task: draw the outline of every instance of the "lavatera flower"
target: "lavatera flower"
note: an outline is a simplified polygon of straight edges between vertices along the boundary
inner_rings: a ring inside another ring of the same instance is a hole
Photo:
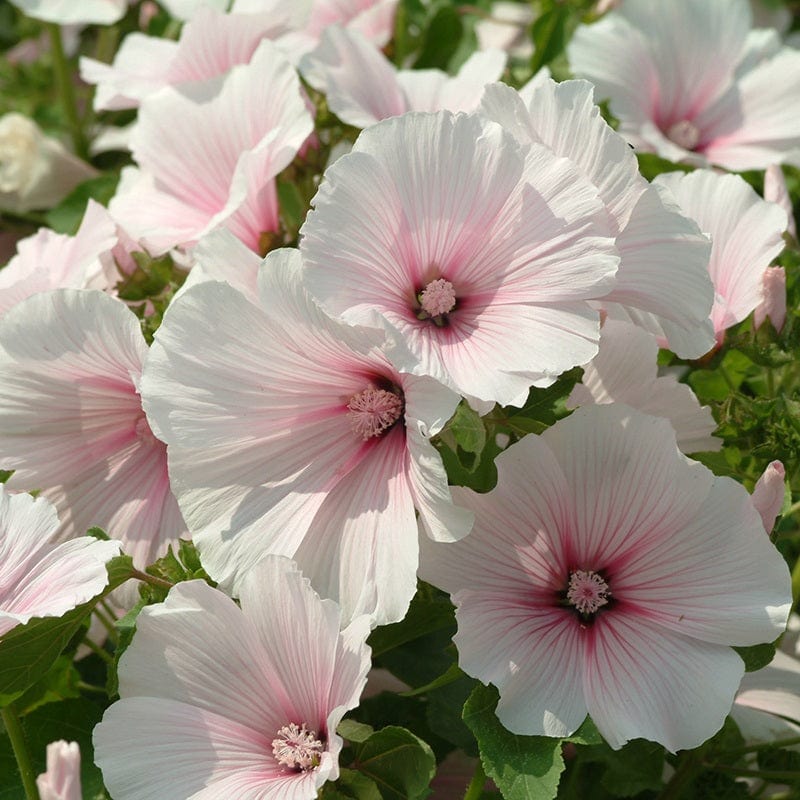
[[[680,455],[669,421],[641,414],[623,405],[583,407],[539,436],[529,435],[497,457],[498,484],[488,495],[454,488],[454,499],[476,512],[475,528],[463,541],[443,546],[422,540],[420,576],[450,592],[457,608],[459,664],[467,673],[499,688],[498,718],[516,734],[564,736],[576,731],[588,713],[613,749],[637,737],[662,743],[669,751],[695,748],[722,727],[744,672],[743,660],[730,648],[772,641],[784,630],[792,599],[788,566],[764,534],[762,523],[745,488]]]
[[[193,286],[175,300],[155,338],[142,384],[142,397],[156,435],[168,444],[169,470],[178,501],[208,574],[236,596],[249,569],[267,553],[293,557],[321,595],[338,600],[347,619],[359,613],[375,614],[375,625],[401,620],[415,591],[418,555],[415,507],[431,536],[448,542],[468,533],[472,515],[452,505],[442,460],[428,439],[442,428],[457,406],[458,396],[432,379],[401,372],[393,364],[395,345],[380,332],[342,325],[326,317],[307,296],[299,280],[299,252],[279,249],[268,256],[259,275],[261,296],[257,305],[227,284],[212,281]]]
[[[122,302],[98,290],[61,289],[35,294],[13,307],[0,321],[0,466],[16,471],[6,484],[13,489],[38,490],[56,506],[61,520],[59,536],[64,539],[82,535],[91,526],[101,526],[112,538],[120,541],[137,568],[144,569],[187,532],[169,485],[165,445],[153,436],[142,409],[138,384],[148,349],[137,318]],[[135,597],[135,590],[126,588],[126,598]]]
[[[146,607],[137,619],[137,635],[119,662],[119,701],[111,706],[94,732],[95,757],[114,800],[311,800],[325,781],[338,778],[338,756],[343,743],[335,731],[345,712],[357,705],[370,666],[369,619],[361,616],[341,631],[339,608],[329,600],[320,600],[292,562],[282,557],[264,558],[241,586],[241,609],[228,596],[198,580],[175,585],[164,603]]]
[[[578,27],[567,49],[574,73],[595,83],[598,99],[609,99],[611,112],[620,120],[620,133],[639,149],[654,152],[667,159],[699,165],[714,164],[733,170],[763,169],[774,163],[800,163],[800,94],[795,90],[800,78],[800,52],[783,45],[776,30],[751,30],[752,16],[748,0],[623,0],[618,7],[594,25]]]
[[[353,325],[390,326],[403,337],[411,357],[401,368],[433,377],[468,398],[474,407],[489,408],[495,403],[523,405],[531,385],[549,386],[563,371],[591,359],[598,350],[599,314],[589,303],[610,291],[619,262],[607,214],[595,188],[573,163],[537,143],[521,144],[499,126],[475,114],[411,113],[383,121],[362,132],[351,153],[341,157],[327,171],[302,230],[301,248],[309,293],[330,313]]]
[[[119,543],[99,540],[86,536],[59,543],[57,537],[59,523],[54,507],[44,498],[35,499],[28,494],[11,494],[0,484],[0,637],[35,617],[58,617],[100,593],[108,583],[106,563],[119,553]]]

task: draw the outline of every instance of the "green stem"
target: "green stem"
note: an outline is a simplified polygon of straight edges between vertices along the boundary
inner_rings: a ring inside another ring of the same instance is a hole
[[[111,62],[117,49],[120,35],[119,26],[101,26],[98,34],[94,56],[96,60],[106,64]],[[91,85],[84,97],[85,101],[84,113],[81,122],[81,131],[92,131],[95,121],[94,99],[96,92],[96,86]]]
[[[11,224],[25,224],[29,225],[42,226],[46,225],[46,219],[44,213],[34,212],[13,212],[3,211],[0,215],[0,221],[3,221],[3,218],[7,219]]]
[[[66,117],[76,155],[84,160],[88,158],[87,146],[80,122],[70,68],[64,52],[59,25],[48,23],[46,25],[50,38],[54,72],[62,104]]]
[[[10,740],[20,773],[27,800],[41,800],[36,783],[36,777],[28,748],[19,718],[11,705],[2,709],[0,713]]]
[[[784,516],[790,516],[800,511],[800,500],[791,505]]]
[[[674,800],[680,796],[685,788],[695,776],[702,766],[701,753],[697,751],[686,752],[680,759],[676,771],[668,782],[659,796],[658,800]]]
[[[107,692],[105,688],[97,686],[87,683],[83,681],[78,681],[76,685],[78,689],[83,691],[97,694],[101,694],[107,696]]]
[[[118,641],[118,632],[114,624],[112,615],[105,601],[101,600],[93,611],[106,630],[110,639],[115,643]]]
[[[800,776],[800,771],[770,771],[754,770],[707,762],[702,765],[713,771],[723,772],[742,777],[748,777],[761,779],[766,781],[784,783],[791,781],[796,781]]]
[[[181,31],[181,22],[173,18],[167,25],[163,33],[161,38],[173,40],[177,40]]]
[[[726,759],[726,760],[762,750],[777,748],[784,748],[800,744],[800,736],[794,737],[767,742],[757,743],[733,749],[715,752],[716,756]]]
[[[168,581],[135,569],[133,569],[130,576],[141,581],[157,587],[171,589],[174,584]]]
[[[114,665],[114,659],[108,652],[87,637],[86,637],[81,641],[85,645],[103,660],[110,665]]]
[[[791,574],[792,596],[796,608],[800,603],[800,559],[795,564]]]
[[[773,398],[776,394],[775,389],[776,389],[774,372],[772,368],[768,368],[766,371],[766,378],[768,397]]]
[[[478,760],[475,771],[469,785],[466,790],[463,800],[478,800],[483,790],[487,777],[479,758]]]

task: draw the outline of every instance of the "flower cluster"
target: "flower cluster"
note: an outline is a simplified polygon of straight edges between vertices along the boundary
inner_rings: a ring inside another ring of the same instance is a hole
[[[271,0],[55,3],[14,0],[24,14],[46,21],[76,155],[19,114],[0,117],[0,201],[21,235],[0,276],[0,655],[0,706],[29,797],[75,800],[88,784],[118,800],[312,800],[332,780],[336,796],[424,798],[438,764],[480,754],[468,796],[477,797],[488,774],[504,797],[516,797],[514,774],[554,762],[541,797],[556,798],[562,770],[574,792],[589,791],[600,773],[606,796],[703,791],[699,756],[667,756],[704,746],[703,766],[763,796],[772,772],[750,753],[791,742],[794,722],[765,723],[776,707],[758,688],[773,681],[796,706],[800,693],[793,655],[773,657],[792,605],[792,584],[800,423],[796,312],[798,250],[793,216],[800,166],[799,54],[774,30],[755,29],[748,0],[627,0],[582,6],[581,19],[559,2],[484,11],[443,0],[431,6],[395,0]],[[18,715],[34,715],[66,686],[70,703],[85,689],[107,700],[78,744],[48,735],[39,778],[27,759]],[[84,114],[76,107],[58,25],[116,25],[79,39]],[[613,775],[639,739],[649,740],[652,773],[620,790]],[[371,687],[387,675],[409,693],[360,702],[372,666]],[[53,226],[27,232],[28,214]],[[106,689],[91,683],[97,669],[107,672]]]

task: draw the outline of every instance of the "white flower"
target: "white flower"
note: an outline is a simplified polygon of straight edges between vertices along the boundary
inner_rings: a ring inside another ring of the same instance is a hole
[[[21,114],[12,112],[0,117],[0,210],[22,213],[32,209],[53,207],[80,183],[97,174],[92,167],[71,154],[56,140],[45,135],[33,120]]]

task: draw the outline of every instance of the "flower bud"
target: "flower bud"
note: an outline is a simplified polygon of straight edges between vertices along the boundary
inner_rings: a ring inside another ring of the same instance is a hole
[[[764,527],[767,533],[771,533],[778,515],[782,507],[784,498],[784,488],[785,470],[783,464],[776,460],[770,463],[755,485],[751,498],[754,506],[761,516]]]
[[[763,276],[763,298],[760,304],[754,309],[754,327],[759,328],[768,316],[777,333],[781,330],[785,321],[787,305],[786,294],[786,276],[784,268],[780,266],[772,266],[765,269]]]

